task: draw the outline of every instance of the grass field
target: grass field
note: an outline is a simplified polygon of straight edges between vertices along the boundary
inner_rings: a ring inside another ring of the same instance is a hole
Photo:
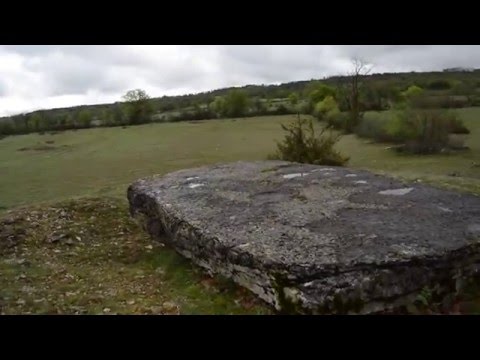
[[[146,235],[129,218],[126,206],[126,187],[136,179],[154,174],[163,174],[179,169],[220,162],[264,159],[275,150],[275,141],[284,136],[279,124],[292,120],[293,115],[244,119],[154,124],[122,128],[91,129],[43,135],[35,134],[8,137],[0,140],[0,214],[0,250],[0,314],[50,313],[73,314],[121,313],[126,314],[262,314],[271,312],[242,290],[228,283],[206,277],[196,268],[170,250],[153,245]],[[388,144],[370,144],[351,135],[342,138],[337,147],[351,158],[348,166],[384,173],[410,180],[419,180],[439,186],[480,194],[480,165],[480,136],[480,108],[458,110],[471,132],[468,139],[469,151],[449,155],[415,156],[399,155],[387,149]],[[479,288],[462,311],[469,313],[480,313]]]
[[[187,122],[143,125],[125,128],[106,128],[69,131],[53,135],[34,134],[8,137],[0,141],[0,210],[37,202],[62,200],[71,197],[109,195],[125,197],[126,187],[136,179],[153,174],[163,174],[179,169],[214,163],[241,160],[262,160],[275,149],[275,141],[283,136],[280,124],[290,120],[293,116],[278,116],[231,120],[213,120],[193,123]],[[343,137],[338,147],[351,158],[348,166],[367,169],[413,180],[419,179],[441,186],[445,186],[480,194],[480,167],[471,165],[480,162],[480,107],[458,110],[472,132],[467,144],[472,149],[462,154],[425,156],[401,156],[385,149],[388,145],[370,144],[352,135]]]

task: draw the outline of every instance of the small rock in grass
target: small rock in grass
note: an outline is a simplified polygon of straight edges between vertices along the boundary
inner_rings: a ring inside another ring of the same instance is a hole
[[[164,274],[165,276],[165,270],[159,267],[155,269],[155,273],[163,276]]]
[[[161,306],[154,306],[150,308],[150,310],[151,314],[155,315],[159,315],[163,314],[164,310],[165,309]]]
[[[62,239],[66,237],[66,234],[60,234],[58,235],[54,235],[50,236],[47,240],[47,242],[51,243],[55,243],[60,241]]]
[[[177,311],[178,309],[178,305],[172,302],[167,302],[169,301],[162,303],[162,307],[164,311],[169,312]]]

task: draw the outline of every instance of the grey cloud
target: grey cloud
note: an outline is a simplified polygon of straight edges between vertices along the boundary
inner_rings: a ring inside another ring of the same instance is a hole
[[[388,71],[424,71],[441,70],[448,67],[464,66],[465,67],[479,67],[480,63],[480,47],[475,45],[378,45],[372,46],[358,45],[352,46],[340,46],[339,49],[340,54],[345,57],[360,57],[374,64],[376,69],[380,69]]]
[[[7,95],[7,87],[5,83],[4,82],[0,80],[0,97]]]
[[[38,46],[26,47],[7,47],[7,50],[26,56],[25,67],[30,71],[43,74],[50,90],[49,95],[84,94],[92,90],[110,93],[124,91],[139,82],[168,90],[187,87],[202,83],[206,74],[202,69],[197,67],[198,60],[194,50],[189,54],[180,59],[171,59],[159,57],[158,59],[147,58],[133,49],[121,47],[94,45],[96,46],[67,46],[55,47],[49,46],[45,49]]]
[[[58,47],[59,46],[51,45],[4,45],[3,48],[9,52],[11,52],[23,55],[35,55],[35,56],[48,53],[50,52],[54,52]]]
[[[284,46],[265,45],[187,46],[133,46],[69,45],[65,46],[45,45],[34,45],[14,46],[0,46],[0,77],[4,81],[0,85],[0,100],[2,108],[9,107],[9,99],[14,97],[19,105],[23,97],[24,102],[30,100],[25,88],[30,88],[25,79],[42,79],[40,89],[32,84],[31,97],[37,100],[48,99],[52,102],[63,95],[71,95],[88,100],[93,92],[98,101],[123,93],[130,88],[143,87],[151,89],[151,96],[160,96],[178,91],[194,92],[236,85],[275,83],[316,78],[341,74],[348,70],[351,58],[360,57],[374,64],[374,72],[413,71],[439,70],[454,66],[480,67],[480,46],[432,45],[330,45],[308,46],[304,45]],[[7,65],[2,65],[2,56],[13,54]]]
[[[26,60],[25,67],[30,71],[43,74],[50,96],[83,94],[96,85],[102,84],[104,77],[104,69],[103,67],[91,62],[87,59],[75,56],[70,56],[60,53],[52,56],[40,57],[36,57],[34,61]]]
[[[227,75],[239,82],[244,75],[261,83],[271,83],[306,79],[304,77],[322,77],[325,72],[331,72],[332,68],[332,62],[325,56],[328,52],[328,48],[313,46],[283,46],[285,47],[257,45],[252,47],[242,46],[231,46],[226,48],[221,59],[222,66],[231,70]]]
[[[39,56],[43,57],[58,53],[64,54],[70,56],[85,58],[100,64],[110,63],[111,65],[118,64],[125,64],[125,65],[141,63],[134,53],[126,51],[121,46],[101,45],[19,45],[7,45],[2,47],[7,51],[28,57],[35,57]]]
[[[84,46],[80,47],[68,47],[54,48],[50,47],[47,51],[43,50],[27,57],[24,63],[27,70],[38,73],[43,74],[49,91],[48,95],[52,96],[85,94],[92,90],[108,93],[121,91],[128,86],[128,81],[120,76],[124,70],[121,66],[129,66],[133,68],[142,66],[141,61],[135,61],[135,57],[126,52],[108,47],[95,46],[91,47]],[[133,69],[130,74],[134,76],[139,70]]]

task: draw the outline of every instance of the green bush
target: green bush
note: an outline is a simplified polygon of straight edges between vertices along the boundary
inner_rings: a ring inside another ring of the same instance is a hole
[[[402,93],[402,94],[405,99],[414,99],[423,95],[424,94],[424,90],[420,87],[415,85],[411,85],[413,86],[407,87],[409,88]]]
[[[398,113],[394,119],[388,123],[387,132],[394,142],[399,142],[403,143],[401,150],[412,153],[421,154],[436,153],[448,146],[451,117],[439,110],[430,110],[408,109]]]
[[[314,110],[314,115],[320,120],[328,120],[328,117],[332,117],[336,115],[340,112],[337,103],[333,97],[331,96],[327,96],[326,98],[316,104]]]
[[[448,132],[451,134],[470,134],[470,130],[464,125],[463,121],[459,118],[457,114],[453,113],[447,113],[446,115],[445,113],[446,120],[448,124]]]
[[[465,141],[466,139],[464,134],[450,134],[449,137],[448,146],[450,149],[457,150],[463,150],[467,148],[465,145]]]
[[[345,131],[347,124],[350,119],[350,113],[346,112],[340,112],[333,114],[326,119],[328,129],[329,128],[335,129],[338,130]]]
[[[317,136],[311,119],[303,119],[299,117],[295,121],[286,125],[281,125],[283,130],[288,132],[282,142],[277,142],[277,152],[269,157],[271,159],[277,159],[294,162],[333,166],[343,166],[349,159],[334,149],[334,145],[339,141],[340,135],[334,133],[327,128],[323,128]]]
[[[452,108],[463,108],[469,106],[472,102],[465,96],[424,96],[422,95],[410,100],[410,105],[415,108],[432,109],[436,109],[441,108],[445,109]]]
[[[299,105],[299,112],[305,114],[313,114],[314,110],[314,108],[313,104],[309,101],[307,102],[305,102]]]
[[[361,121],[359,125],[354,129],[354,133],[358,136],[362,138],[368,138],[373,140],[376,142],[392,142],[393,140],[387,130],[388,122],[385,118],[370,115],[366,115]]]
[[[441,80],[435,80],[430,82],[427,86],[428,89],[433,90],[447,90],[452,88],[452,84],[447,80],[443,80],[439,79]]]
[[[446,148],[464,148],[460,141],[464,141],[464,138],[455,139],[452,143],[452,135],[461,135],[470,133],[468,129],[454,112],[448,112],[444,110],[416,109],[404,104],[405,106],[398,107],[392,119],[385,119],[376,114],[368,114],[355,129],[355,132],[359,137],[372,139],[376,142],[386,142],[402,144],[398,149],[408,152],[420,154],[425,153],[434,153]]]
[[[313,113],[318,120],[326,122],[328,128],[331,128],[339,130],[345,130],[347,123],[349,119],[349,113],[345,112],[344,113],[340,112],[338,105],[336,101],[333,97],[329,96],[324,99],[324,100],[317,103],[314,109]]]
[[[287,108],[284,104],[280,104],[273,112],[273,114],[278,115],[285,115],[295,113],[295,111],[296,110]]]
[[[478,96],[471,96],[470,105],[471,106],[480,106],[480,96],[476,95]]]

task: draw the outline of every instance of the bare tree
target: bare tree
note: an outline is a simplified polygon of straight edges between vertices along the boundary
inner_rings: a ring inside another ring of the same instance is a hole
[[[359,123],[363,115],[360,108],[360,93],[364,84],[363,79],[372,71],[372,66],[362,59],[354,58],[352,61],[352,69],[347,73],[346,80],[346,89],[347,103],[348,101],[350,115],[347,122],[345,125],[347,132],[351,132]]]

